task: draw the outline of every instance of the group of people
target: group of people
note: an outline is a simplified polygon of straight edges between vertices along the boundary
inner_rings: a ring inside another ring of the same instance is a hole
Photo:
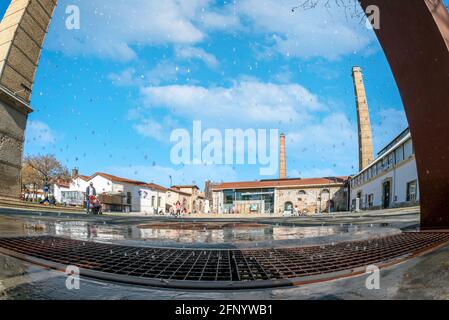
[[[181,205],[180,201],[177,201],[176,203],[171,206],[169,211],[170,215],[176,216],[180,216],[182,214],[186,214],[188,213],[186,208]]]

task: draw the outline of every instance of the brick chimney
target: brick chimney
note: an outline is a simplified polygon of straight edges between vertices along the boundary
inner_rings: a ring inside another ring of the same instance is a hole
[[[364,85],[362,71],[360,67],[353,67],[352,73],[354,84],[356,98],[357,116],[358,124],[359,158],[359,169],[360,171],[366,168],[372,162],[374,158],[373,153],[373,149],[372,132],[371,128],[369,111],[367,101],[366,93]]]
[[[285,136],[283,132],[280,136],[280,165],[279,178],[281,179],[285,179],[287,178],[286,169],[286,153],[285,140]]]
[[[78,168],[73,168],[71,174],[72,179],[76,179],[79,175],[79,171]]]

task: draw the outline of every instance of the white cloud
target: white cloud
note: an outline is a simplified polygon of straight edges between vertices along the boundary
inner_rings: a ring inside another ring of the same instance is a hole
[[[177,81],[179,76],[184,75],[188,73],[187,69],[179,66],[172,62],[165,60],[160,62],[153,68],[145,74],[146,83],[153,85],[158,85],[163,82],[172,81]]]
[[[177,58],[189,60],[196,59],[198,59],[204,62],[207,66],[211,68],[215,68],[217,67],[219,63],[215,56],[207,52],[200,48],[190,47],[192,46],[187,46],[185,47],[177,47],[176,50],[176,54]]]
[[[233,181],[237,180],[237,173],[231,166],[201,165],[196,165],[184,166],[181,168],[177,168],[155,165],[153,166],[141,166],[113,167],[107,168],[107,172],[120,176],[156,183],[168,187],[170,184],[170,175],[172,178],[172,184],[190,184],[195,183],[203,190],[205,180],[222,181],[225,176],[226,181]]]
[[[136,124],[132,127],[140,134],[146,137],[155,138],[153,139],[159,140],[163,140],[164,137],[163,132],[163,128],[161,124],[157,122],[150,119],[146,119],[141,122],[142,123]]]
[[[163,60],[159,62],[152,68],[148,70],[143,70],[139,73],[133,68],[128,68],[118,73],[109,73],[108,78],[117,86],[133,86],[142,87],[146,85],[159,85],[165,82],[176,82],[180,76],[186,75],[189,73],[189,69],[185,67],[177,65],[169,60]]]
[[[335,174],[335,172],[349,172],[356,171],[355,165],[358,158],[358,151],[357,129],[356,125],[351,123],[345,114],[341,113],[331,113],[321,120],[316,120],[294,129],[287,133],[286,140],[287,151],[289,158],[295,159],[296,168],[291,168],[292,170],[297,169],[296,173],[301,172],[300,176],[320,176],[330,174]]]
[[[325,107],[314,94],[298,84],[282,84],[264,83],[253,80],[246,80],[233,83],[232,87],[212,87],[208,88],[200,86],[179,85],[159,86],[142,88],[141,92],[145,106],[152,108],[165,108],[170,110],[173,115],[191,119],[205,120],[216,125],[222,124],[226,122],[234,125],[250,125],[254,127],[264,124],[279,124],[280,122],[301,124],[311,118],[311,113],[325,110]]]
[[[234,8],[229,10],[229,7],[217,12],[209,11],[203,12],[200,16],[199,22],[206,28],[210,30],[214,30],[217,29],[226,31],[230,29],[232,30],[240,27],[240,19],[237,12]]]
[[[171,131],[179,126],[176,120],[171,117],[167,116],[160,120],[153,116],[146,117],[142,115],[145,113],[138,109],[134,109],[130,111],[130,120],[139,120],[139,122],[133,125],[133,128],[136,132],[144,137],[154,139],[160,142],[166,143],[170,143],[170,137]]]
[[[128,68],[119,73],[112,73],[108,75],[108,78],[117,86],[130,86],[138,84],[137,77],[136,79],[135,69],[131,68]]]
[[[243,33],[265,35],[268,42],[264,45],[271,50],[287,55],[305,58],[320,57],[335,59],[341,56],[365,50],[374,38],[373,31],[367,30],[359,17],[355,18],[347,17],[347,13],[342,7],[336,6],[330,9],[320,5],[313,9],[291,11],[293,7],[298,5],[298,0],[242,0],[221,6],[210,0],[167,0],[161,1],[149,0],[115,0],[112,6],[110,0],[92,0],[88,1],[76,0],[62,0],[59,4],[47,44],[48,48],[62,51],[70,55],[86,54],[115,60],[126,61],[137,59],[137,47],[168,45],[178,45],[191,46],[201,43],[216,31],[226,32],[238,30]],[[67,4],[79,6],[81,15],[81,30],[66,30],[65,25],[66,16],[65,9]]]
[[[207,26],[211,25],[210,19],[203,20],[212,11],[217,19],[229,19],[225,15],[230,13],[223,10],[221,12],[213,11],[211,0],[185,0],[181,1],[171,0],[158,1],[138,0],[115,0],[112,5],[110,0],[93,0],[87,1],[81,0],[63,1],[59,2],[53,28],[48,41],[48,48],[62,51],[70,55],[86,54],[123,61],[128,61],[136,58],[137,54],[134,47],[141,46],[168,44],[181,44],[188,45],[201,42],[207,35]],[[81,30],[66,30],[65,25],[65,9],[67,4],[76,5],[80,8],[81,20]]]
[[[31,120],[27,122],[26,135],[26,141],[34,145],[40,146],[44,146],[50,144],[54,144],[56,141],[56,136],[52,129],[45,123],[37,120]]]
[[[304,10],[298,9],[292,13],[292,9],[300,3],[296,0],[241,0],[239,4],[239,13],[251,21],[252,31],[269,35],[268,39],[271,44],[271,49],[284,55],[304,58],[323,57],[330,59],[336,59],[343,55],[350,54],[365,49],[372,40],[373,32],[367,30],[364,23],[360,23],[360,18],[352,18],[347,16],[347,11],[341,6],[334,5],[328,10],[320,1],[314,9]]]

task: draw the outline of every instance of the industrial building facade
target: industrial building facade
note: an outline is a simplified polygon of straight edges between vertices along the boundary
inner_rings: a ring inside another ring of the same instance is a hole
[[[419,187],[415,156],[413,145],[409,129],[406,129],[380,152],[374,161],[356,175],[350,179],[350,188],[351,206],[353,210],[369,210],[419,205]]]
[[[212,212],[222,214],[230,214],[234,213],[247,214],[255,213],[266,214],[311,214],[325,212],[344,211],[348,210],[347,205],[348,190],[347,187],[347,177],[328,177],[330,178],[290,179],[284,179],[266,180],[243,182],[232,182],[215,185],[212,190],[213,198],[213,205]]]

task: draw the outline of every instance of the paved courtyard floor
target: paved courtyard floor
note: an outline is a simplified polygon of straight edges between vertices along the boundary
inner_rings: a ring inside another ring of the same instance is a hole
[[[0,254],[0,299],[253,299],[257,300],[266,299],[449,299],[449,247],[447,246],[424,255],[380,271],[380,290],[368,290],[365,285],[368,275],[364,275],[348,278],[296,287],[252,290],[219,291],[175,290],[124,285],[82,278],[80,290],[68,290],[65,285],[66,276],[62,273],[37,266]],[[118,242],[135,243],[132,234],[133,227],[142,223],[178,221],[228,221],[230,218],[220,218],[200,217],[176,219],[170,217],[90,216],[75,214],[49,213],[11,209],[0,209],[0,236],[15,236],[58,232],[58,223],[67,222],[84,226],[103,226],[112,228],[110,232],[120,236]],[[380,212],[372,212],[357,214],[340,214],[310,217],[234,217],[233,221],[256,221],[260,223],[301,227],[323,227],[360,226],[364,230],[381,226],[389,230],[415,230],[419,224],[419,213],[415,208]],[[344,236],[343,232],[338,235],[327,234],[310,237],[310,241],[321,238],[322,241],[329,241],[329,237]],[[123,227],[129,228],[129,238],[120,238],[123,234]],[[306,238],[295,240],[303,244]],[[113,228],[119,226],[120,232]],[[82,238],[90,235],[81,234]],[[48,225],[56,227],[52,230]]]

